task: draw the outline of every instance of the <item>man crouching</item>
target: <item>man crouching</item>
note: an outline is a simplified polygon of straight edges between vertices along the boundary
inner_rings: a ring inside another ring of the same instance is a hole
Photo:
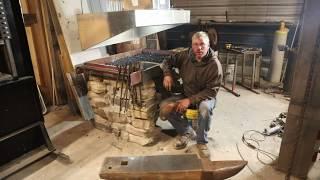
[[[163,62],[162,67],[164,75],[163,85],[169,92],[174,85],[173,82],[173,68],[177,68],[179,70],[179,74],[183,82],[183,94],[180,96],[170,97],[162,102],[160,105],[160,110],[167,110],[169,113],[165,116],[177,131],[180,136],[175,144],[175,149],[182,149],[186,147],[190,139],[196,138],[197,146],[202,156],[207,157],[209,156],[209,151],[207,146],[208,140],[208,133],[210,128],[213,112],[216,102],[216,98],[222,79],[222,68],[217,56],[210,47],[207,33],[201,31],[196,33],[192,37],[192,48],[174,55]],[[196,132],[193,129],[185,116],[185,111],[191,107],[196,107],[199,113],[198,118],[198,122]]]

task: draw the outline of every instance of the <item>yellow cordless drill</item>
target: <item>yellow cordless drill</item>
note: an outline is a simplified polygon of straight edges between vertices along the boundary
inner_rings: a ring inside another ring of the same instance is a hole
[[[190,109],[187,109],[184,115],[185,115],[186,119],[188,119],[188,120],[190,124],[194,130],[197,130],[198,126],[198,121],[199,113],[198,109],[194,109],[188,108]]]
[[[189,122],[190,124],[193,128],[195,131],[198,127],[198,119],[199,113],[198,108],[192,106],[188,108],[183,115]],[[177,103],[175,102],[171,102],[164,105],[161,108],[160,106],[160,111],[159,115],[160,119],[165,120],[167,120],[168,115],[172,112],[175,111],[176,107],[177,107]]]

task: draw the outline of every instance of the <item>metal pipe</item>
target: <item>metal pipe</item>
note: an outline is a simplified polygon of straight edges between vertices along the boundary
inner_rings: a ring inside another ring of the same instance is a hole
[[[216,25],[233,26],[278,26],[279,23],[277,22],[215,22],[211,20],[200,20],[200,23],[204,22],[208,24],[209,26],[212,25]],[[295,25],[294,23],[287,23],[286,26],[290,28],[291,27]],[[190,15],[193,16],[195,15]],[[195,24],[198,25],[200,24]]]
[[[12,75],[14,78],[18,77],[18,75],[15,63],[13,54],[10,41],[11,40],[7,39],[6,38],[5,43],[7,49],[9,61],[9,64]]]
[[[142,89],[141,88],[142,84],[141,83],[138,85],[140,98],[139,105],[140,106],[142,106]],[[138,70],[141,71],[142,69],[140,61],[138,64]]]
[[[117,86],[120,78],[121,72],[121,66],[117,66],[118,72],[118,76],[117,77],[115,89],[113,91],[114,95],[113,93],[113,106],[114,104],[115,98],[117,91],[118,87]]]
[[[235,89],[236,82],[237,70],[237,64],[238,64],[237,60],[237,56],[235,56],[235,63],[233,77],[232,87],[232,91],[236,90]],[[237,93],[236,96],[238,97],[241,95]]]
[[[125,66],[123,66],[122,69],[123,73],[122,71],[122,74],[120,74],[121,79],[120,77],[121,82],[120,95],[119,102],[120,100],[119,105],[119,117],[122,110],[122,98],[123,88],[124,78]]]

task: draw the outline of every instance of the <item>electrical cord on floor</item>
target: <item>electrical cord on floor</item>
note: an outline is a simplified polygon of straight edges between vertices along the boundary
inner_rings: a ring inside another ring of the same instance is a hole
[[[251,167],[250,167],[248,163],[246,164],[248,165],[246,165],[249,170],[252,174],[256,176],[260,179],[264,179],[262,176],[254,172]],[[236,147],[239,155],[243,161],[246,161],[243,157],[239,149],[238,144],[239,143],[236,143]]]
[[[259,162],[265,165],[273,165],[273,163],[267,163],[262,160],[261,159],[259,155],[260,154],[262,154],[267,157],[273,161],[277,158],[277,156],[260,148],[260,143],[264,141],[265,141],[265,134],[255,130],[247,130],[249,131],[245,131],[242,136],[242,141],[245,145],[251,149],[255,150],[257,153],[257,155],[256,155]],[[257,176],[260,179],[264,179],[262,176],[254,172],[252,168],[247,163],[247,167],[253,175]],[[242,160],[245,160],[240,151],[238,145],[238,143],[236,143],[236,146],[238,153]],[[262,138],[253,137],[255,136],[253,135],[258,135],[262,137]],[[249,137],[245,136],[250,132],[252,132]]]
[[[258,131],[254,130],[248,130],[244,132],[242,136],[242,142],[248,147],[252,149],[257,152],[257,158],[259,161],[260,162],[265,165],[273,165],[273,163],[267,163],[262,160],[261,159],[259,155],[263,155],[266,157],[267,157],[273,161],[275,161],[277,157],[277,156],[260,148],[260,143],[264,141],[265,141],[265,134],[262,133]],[[259,138],[254,137],[254,135],[260,135],[262,138],[259,139]],[[251,132],[251,134],[248,138],[246,135]]]

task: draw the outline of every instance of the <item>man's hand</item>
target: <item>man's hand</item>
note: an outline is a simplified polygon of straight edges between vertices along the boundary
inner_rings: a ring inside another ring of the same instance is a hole
[[[163,86],[169,91],[171,91],[172,86],[173,82],[173,80],[171,76],[170,75],[166,75],[165,77],[164,75]]]
[[[179,100],[178,103],[176,110],[178,112],[182,113],[188,108],[191,103],[190,99],[186,98],[185,99]]]

